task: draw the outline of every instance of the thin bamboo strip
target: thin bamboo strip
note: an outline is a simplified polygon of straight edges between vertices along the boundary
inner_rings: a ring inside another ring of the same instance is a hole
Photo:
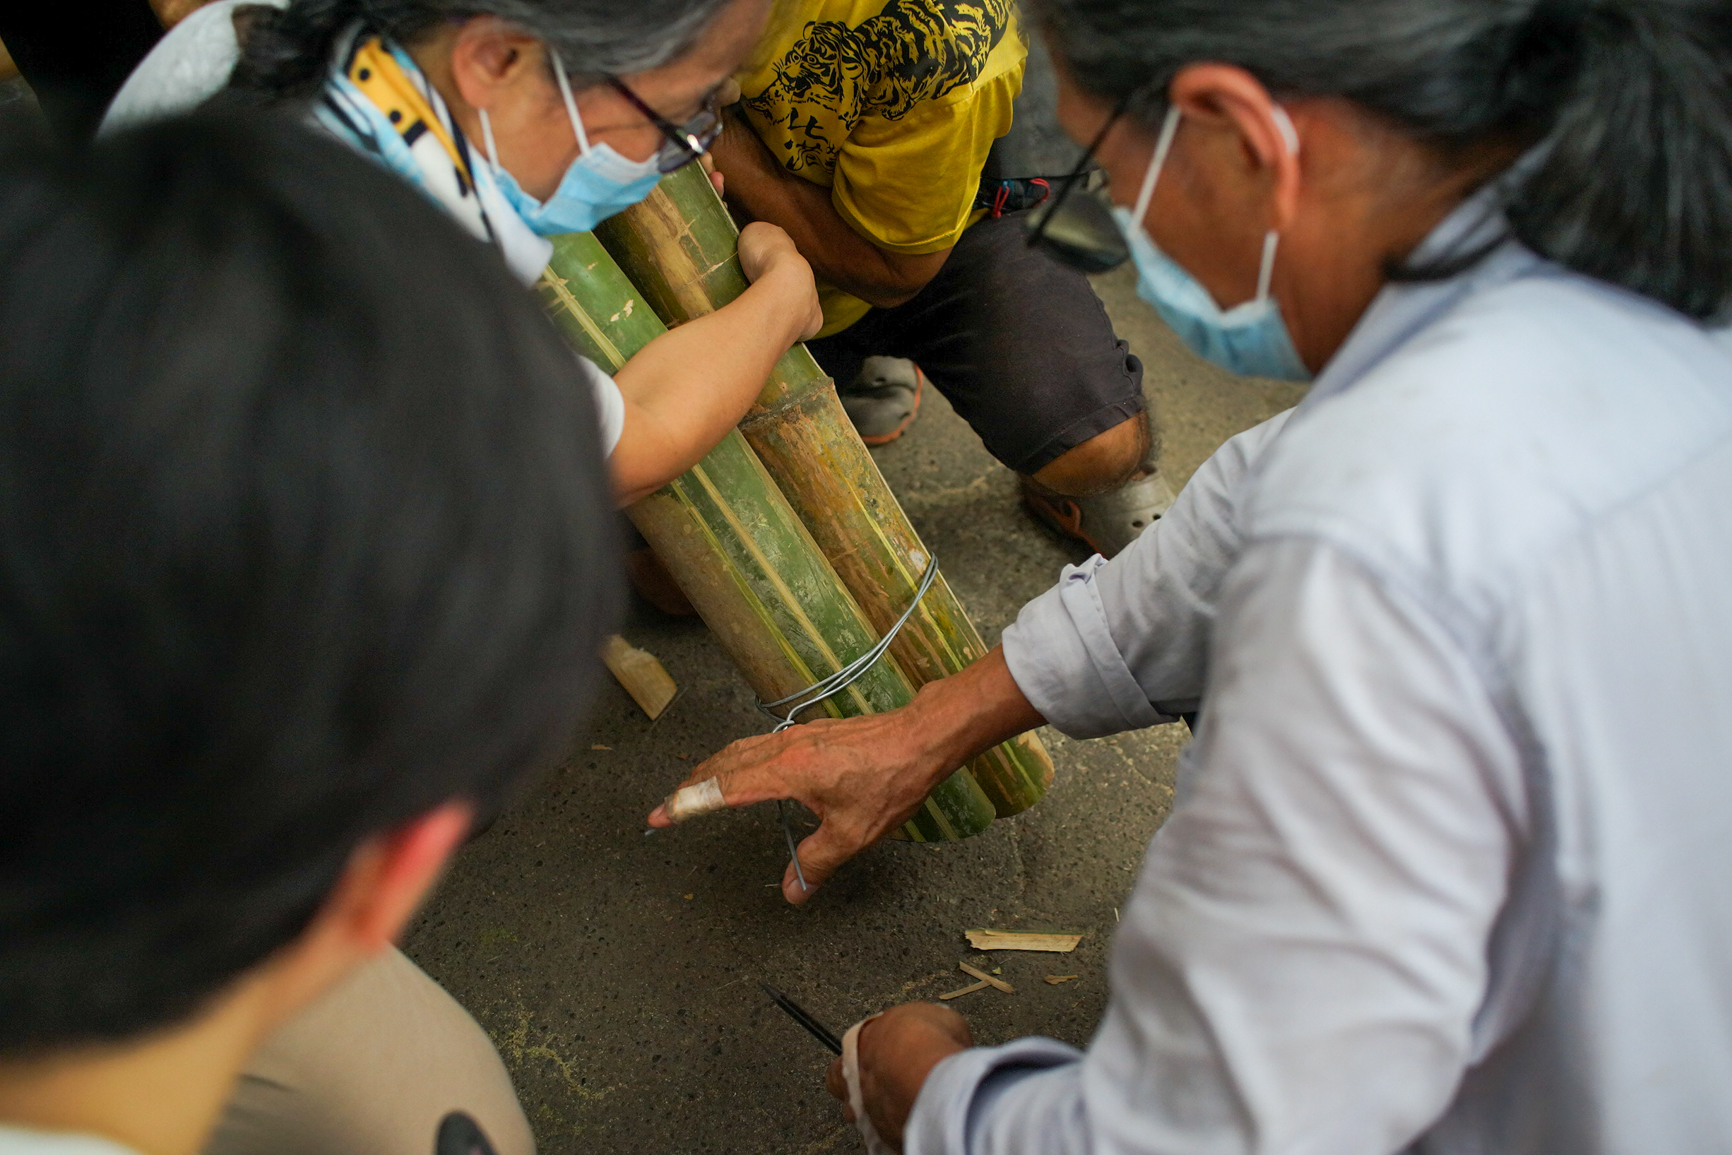
[[[912,599],[930,556],[841,407],[834,386],[802,344],[783,356],[741,429],[874,626],[886,630]],[[604,223],[596,233],[659,315],[673,325],[706,314],[737,297],[748,285],[737,257],[737,229],[699,166],[691,165],[664,178],[646,201]],[[916,686],[954,673],[985,654],[987,648],[941,575],[890,649]],[[1032,732],[985,753],[968,766],[1002,818],[1028,808],[1043,796],[1053,776],[1051,759]]]
[[[627,511],[763,700],[775,700],[820,680],[875,644],[879,637],[746,441],[735,430],[690,471]],[[577,349],[611,372],[666,328],[591,234],[561,236],[540,285],[549,313]],[[984,829],[993,819],[993,805],[965,769],[938,786],[903,832],[918,841],[963,838]],[[847,690],[827,700],[824,707],[835,717],[880,712],[908,703],[914,690],[900,666],[888,654]]]

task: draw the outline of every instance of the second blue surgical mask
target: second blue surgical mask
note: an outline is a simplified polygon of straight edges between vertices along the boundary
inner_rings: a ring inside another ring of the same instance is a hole
[[[1155,185],[1172,144],[1182,114],[1175,104],[1167,113],[1134,208],[1114,206],[1113,212],[1138,270],[1138,295],[1156,309],[1180,338],[1200,356],[1235,373],[1301,381],[1311,380],[1312,374],[1299,357],[1269,287],[1279,235],[1272,229],[1265,236],[1255,298],[1226,310],[1197,279],[1157,247],[1143,225]],[[1277,125],[1290,152],[1297,154],[1297,135],[1283,108],[1274,106]]]
[[[489,160],[500,193],[533,231],[544,236],[590,231],[602,221],[646,199],[661,178],[654,155],[644,161],[631,161],[605,143],[591,146],[579,115],[565,68],[557,53],[552,53],[555,74],[579,148],[579,155],[569,166],[553,194],[544,203],[523,191],[513,176],[500,165],[488,115],[481,109],[480,119]]]

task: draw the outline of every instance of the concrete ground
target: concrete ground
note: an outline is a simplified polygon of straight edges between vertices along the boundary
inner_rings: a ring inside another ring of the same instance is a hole
[[[1187,736],[1182,723],[1087,743],[1042,731],[1058,767],[1053,791],[1034,809],[966,842],[942,845],[882,844],[847,866],[806,909],[789,908],[776,889],[786,858],[773,806],[715,817],[646,839],[643,816],[696,762],[734,739],[767,729],[725,653],[697,620],[671,620],[639,605],[623,632],[658,655],[681,688],[679,698],[653,724],[610,682],[573,758],[466,850],[405,949],[475,1014],[503,1051],[545,1155],[603,1151],[662,1155],[706,1151],[784,1155],[853,1150],[856,1142],[821,1083],[829,1056],[762,996],[759,979],[781,987],[837,1031],[869,1012],[965,986],[958,961],[1002,967],[1016,994],[976,993],[954,1003],[988,1044],[1033,1032],[1085,1044],[1105,1004],[1107,947],[1146,842],[1169,809],[1175,759]],[[1015,481],[934,391],[909,435],[876,453],[886,476],[988,642],[1078,554],[1034,522],[1018,507]],[[1137,299],[1128,269],[1098,283],[1119,332],[1146,363],[1148,394],[1166,441],[1164,466],[1176,488],[1223,439],[1296,402],[1298,386],[1232,378],[1192,358]],[[1083,931],[1083,945],[1070,956],[971,953],[962,930],[977,927]],[[1045,974],[1078,974],[1065,985],[1046,985]]]

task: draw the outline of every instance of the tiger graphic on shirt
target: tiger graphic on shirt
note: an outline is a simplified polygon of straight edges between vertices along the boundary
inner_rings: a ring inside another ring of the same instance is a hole
[[[988,58],[1012,24],[1014,0],[890,0],[879,13],[852,27],[838,20],[809,21],[792,47],[773,66],[773,79],[762,91],[743,100],[747,113],[764,125],[775,125],[783,136],[781,163],[790,171],[815,170],[826,175],[833,171],[842,143],[864,117],[873,115],[898,121],[920,102],[939,98],[979,78]]]

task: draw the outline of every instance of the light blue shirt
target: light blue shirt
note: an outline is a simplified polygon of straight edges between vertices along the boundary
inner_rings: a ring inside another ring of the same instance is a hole
[[[1182,493],[1173,510],[1116,560],[1071,568],[1004,636],[1015,680],[1060,730],[1088,736],[1150,724],[1203,697],[1202,728],[1181,762],[1179,800],[1151,845],[1112,951],[1110,1008],[1086,1054],[1042,1038],[964,1052],[934,1068],[908,1126],[910,1155],[1123,1155],[1316,1152],[1337,1155],[1732,1151],[1732,522],[1732,340],[1636,296],[1558,269],[1511,243],[1459,278],[1386,288],[1299,408],[1227,444]],[[1474,232],[1485,206],[1470,203],[1437,230],[1427,252]]]

